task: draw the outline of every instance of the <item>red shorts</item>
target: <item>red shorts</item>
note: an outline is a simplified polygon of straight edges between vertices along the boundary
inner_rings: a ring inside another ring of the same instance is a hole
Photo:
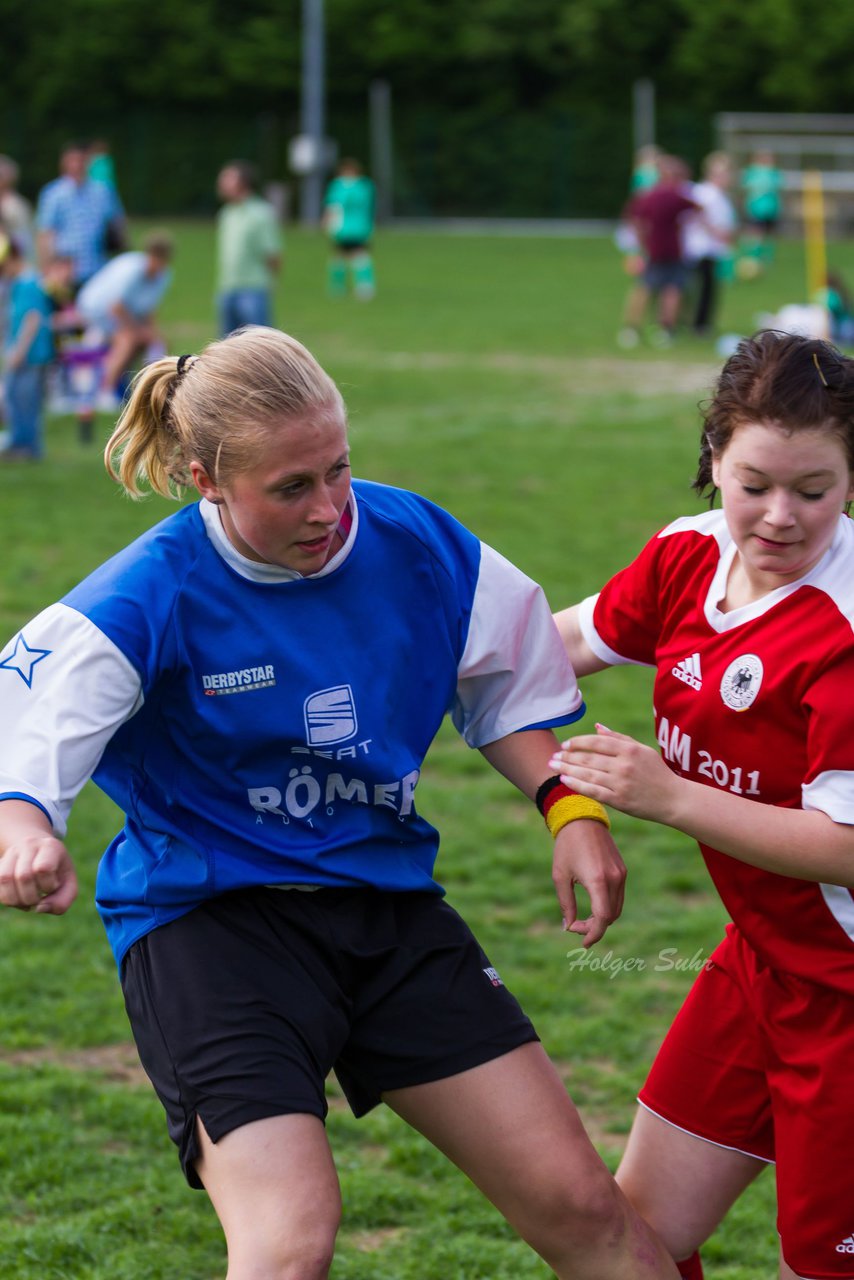
[[[778,1229],[784,1260],[798,1274],[816,1280],[854,1280],[854,1084],[854,998],[792,975],[766,968],[733,925],[698,977],[663,1044],[639,1098],[643,1104],[666,1121],[713,1143],[777,1163]]]

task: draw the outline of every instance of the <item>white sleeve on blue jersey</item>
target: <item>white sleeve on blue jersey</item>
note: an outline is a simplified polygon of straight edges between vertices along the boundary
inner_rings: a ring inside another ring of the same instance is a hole
[[[3,709],[3,732],[0,736],[0,797],[29,799],[44,809],[60,839],[65,835],[68,813],[77,794],[95,770],[110,738],[143,704],[140,676],[120,650],[85,616],[63,604],[54,604],[31,620],[0,654],[0,703]]]
[[[451,715],[456,728],[471,747],[481,747],[522,729],[568,723],[583,713],[583,702],[571,667],[542,589],[492,548],[482,544],[480,567],[465,650],[459,665],[457,691]]]

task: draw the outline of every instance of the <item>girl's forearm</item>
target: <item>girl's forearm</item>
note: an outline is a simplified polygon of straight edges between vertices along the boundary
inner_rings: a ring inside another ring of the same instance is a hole
[[[854,827],[836,822],[820,810],[785,809],[718,791],[689,779],[680,779],[660,820],[703,843],[759,868],[795,878],[854,887]]]

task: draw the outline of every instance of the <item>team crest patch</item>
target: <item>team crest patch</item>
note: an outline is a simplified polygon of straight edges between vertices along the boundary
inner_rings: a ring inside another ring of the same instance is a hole
[[[738,712],[746,710],[755,701],[762,683],[764,671],[760,658],[752,653],[740,656],[730,663],[723,675],[720,686],[720,694],[725,705]]]
[[[504,986],[503,982],[495,968],[490,966],[483,969],[484,973],[494,987]]]

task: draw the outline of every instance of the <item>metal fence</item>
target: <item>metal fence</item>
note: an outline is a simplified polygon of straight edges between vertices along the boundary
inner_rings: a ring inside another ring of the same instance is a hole
[[[626,200],[632,159],[631,112],[594,108],[515,111],[495,119],[476,105],[451,112],[439,102],[403,103],[391,95],[389,150],[384,167],[390,171],[389,213],[399,217],[515,217],[552,219],[615,218]],[[217,170],[229,158],[242,157],[256,162],[264,183],[275,183],[288,209],[294,212],[296,180],[288,169],[288,142],[299,131],[296,103],[277,112],[156,110],[130,106],[112,120],[76,110],[69,104],[60,127],[34,127],[24,106],[0,115],[0,150],[14,156],[21,164],[23,192],[32,198],[55,173],[59,147],[70,138],[107,137],[114,155],[121,194],[129,211],[137,216],[208,215],[217,207],[214,186]],[[340,154],[355,154],[371,168],[371,130],[367,93],[328,101],[328,131]],[[662,146],[684,156],[695,169],[714,141],[712,121],[690,111],[658,109],[658,136]]]

